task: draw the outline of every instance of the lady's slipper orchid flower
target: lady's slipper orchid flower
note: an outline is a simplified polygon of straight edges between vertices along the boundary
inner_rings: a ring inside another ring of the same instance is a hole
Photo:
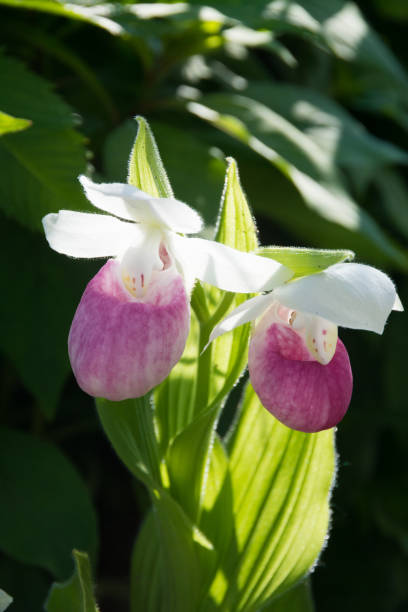
[[[46,236],[51,247],[57,252],[76,257],[89,258],[113,256],[88,284],[75,314],[68,339],[70,361],[79,386],[90,395],[117,401],[143,395],[163,380],[181,357],[189,330],[189,293],[196,278],[228,291],[249,292],[272,289],[292,276],[291,271],[276,262],[251,254],[240,252],[220,244],[199,238],[188,238],[179,234],[200,232],[202,225],[201,217],[186,204],[172,198],[155,198],[129,184],[96,184],[82,175],[80,180],[89,201],[98,208],[115,216],[67,211],[47,215],[43,220]]]
[[[250,340],[248,366],[251,382],[262,404],[280,421],[293,429],[306,432],[315,432],[335,426],[344,416],[349,406],[352,390],[352,374],[348,354],[342,342],[337,338],[337,326],[368,330],[381,334],[388,316],[392,310],[403,310],[392,281],[384,273],[367,265],[346,263],[332,265],[322,272],[287,283],[267,294],[261,295],[247,301],[235,310],[215,327],[210,337],[210,341],[242,324],[258,318]]]

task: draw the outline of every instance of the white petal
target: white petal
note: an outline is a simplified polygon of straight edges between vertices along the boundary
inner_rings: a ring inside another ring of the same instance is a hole
[[[258,292],[271,289],[280,285],[293,276],[293,272],[284,266],[271,259],[239,251],[213,241],[196,238],[187,238],[176,235],[173,238],[173,246],[176,251],[177,260],[184,262],[187,258],[189,266],[194,266],[194,276],[212,285],[228,291],[245,293]]]
[[[393,310],[403,312],[404,310],[403,304],[402,303],[397,293],[394,301]]]
[[[57,252],[75,257],[89,258],[115,256],[119,255],[130,245],[138,242],[141,238],[141,230],[134,224],[127,223],[106,215],[93,214],[62,210],[56,214],[48,214],[43,219],[43,224],[47,240],[52,248]]]
[[[317,274],[308,276],[278,288],[273,293],[276,299],[287,307],[320,316],[340,326],[373,331],[382,334],[386,320],[392,309],[396,299],[396,291],[394,285],[389,277],[381,271],[366,265],[349,263],[336,264]]]
[[[119,183],[106,183],[96,184],[83,175],[79,177],[88,199],[92,204],[100,209],[125,219],[155,225],[161,228],[183,233],[196,233],[202,229],[202,220],[197,212],[184,203],[172,198],[156,198],[131,185]]]
[[[237,327],[255,319],[262,315],[264,312],[275,299],[272,293],[271,294],[259,295],[246,301],[235,309],[219,323],[215,326],[210,335],[207,346],[216,338],[223,334],[231,331]]]

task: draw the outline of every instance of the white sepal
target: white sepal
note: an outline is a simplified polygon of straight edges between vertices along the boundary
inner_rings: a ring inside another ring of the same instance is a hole
[[[85,191],[86,196],[93,205],[102,210],[122,218],[171,230],[176,232],[189,233],[198,233],[202,228],[202,219],[197,212],[181,201],[171,198],[156,198],[131,185],[118,183],[106,183],[96,184],[83,175],[79,179]]]
[[[63,210],[58,213],[48,214],[42,219],[46,237],[50,245],[55,251],[69,256],[87,258],[118,256],[130,245],[136,243],[142,239],[142,232],[136,225],[124,222],[111,216]]]
[[[331,266],[320,273],[301,278],[276,289],[273,293],[276,300],[288,307],[297,310],[320,316],[340,326],[356,329],[369,330],[381,334],[387,318],[392,310],[396,300],[396,291],[394,285],[388,276],[375,268],[363,264],[341,263]]]
[[[261,316],[274,300],[274,295],[271,293],[264,295],[259,295],[246,301],[235,309],[220,322],[215,326],[210,335],[207,346],[218,337],[240,326]]]
[[[293,272],[284,266],[273,260],[233,249],[220,243],[198,238],[185,238],[174,234],[172,242],[176,258],[181,262],[182,266],[187,268],[192,267],[195,277],[214,286],[227,291],[243,293],[259,292],[277,287],[293,276]]]

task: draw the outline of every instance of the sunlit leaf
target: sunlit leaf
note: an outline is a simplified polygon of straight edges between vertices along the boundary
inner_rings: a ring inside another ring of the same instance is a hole
[[[263,607],[263,612],[314,612],[314,607],[309,580],[306,580],[288,591],[270,604]]]
[[[0,136],[7,133],[20,131],[26,129],[31,125],[31,121],[25,119],[14,117],[6,113],[0,112]]]
[[[239,140],[276,166],[298,189],[307,205],[328,221],[338,224],[352,232],[357,232],[371,241],[376,248],[380,250],[403,269],[408,268],[408,257],[383,231],[373,218],[354,201],[345,189],[337,173],[336,169],[321,149],[308,137],[276,112],[264,105],[249,98],[232,94],[213,94],[202,99],[202,103],[190,102],[187,107],[193,113]]]
[[[58,579],[65,579],[72,571],[71,551],[75,546],[88,551],[95,559],[97,543],[96,517],[86,487],[70,463],[58,449],[49,443],[24,433],[4,428],[0,430],[0,453],[2,502],[0,506],[0,539],[2,551],[23,562],[47,569]]]
[[[214,600],[221,608],[238,610],[256,610],[273,597],[277,597],[296,584],[314,564],[325,540],[328,524],[328,499],[333,479],[334,463],[333,430],[316,434],[305,434],[288,429],[273,418],[261,405],[252,388],[248,385],[238,425],[230,444],[230,470],[232,482],[233,502],[232,508],[222,510],[234,517],[234,530],[210,591]]]
[[[405,152],[394,145],[373,135],[343,108],[333,100],[316,91],[309,88],[286,84],[254,83],[247,88],[245,94],[265,104],[300,129],[325,153],[327,159],[334,164],[349,170],[358,185],[364,187],[371,178],[376,176],[379,169],[387,165],[398,163],[407,163],[408,156]]]

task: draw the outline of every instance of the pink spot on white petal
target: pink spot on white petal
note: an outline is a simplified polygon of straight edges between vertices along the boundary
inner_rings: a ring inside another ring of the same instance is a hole
[[[248,364],[251,382],[261,402],[276,418],[289,427],[306,432],[315,432],[335,426],[344,416],[349,406],[352,390],[352,372],[347,352],[342,342],[338,339],[335,353],[330,363],[324,365],[310,358],[305,358],[307,351],[302,337],[290,327],[275,323],[268,325],[267,313],[256,327],[250,342]]]
[[[326,329],[323,329],[322,332],[323,335],[326,335],[327,331]]]

